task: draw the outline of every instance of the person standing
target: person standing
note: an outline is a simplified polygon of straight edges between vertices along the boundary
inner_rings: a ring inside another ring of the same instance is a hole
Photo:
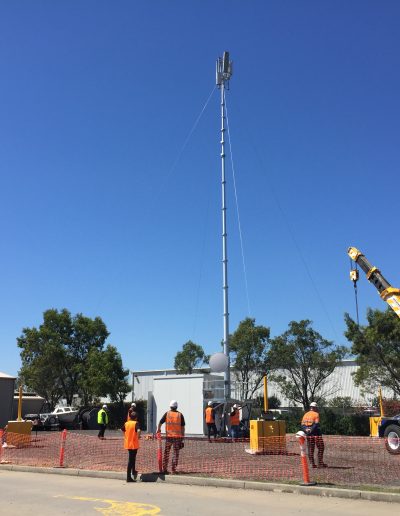
[[[137,419],[137,414],[133,411],[129,411],[129,419],[124,425],[122,429],[124,433],[124,448],[128,450],[128,454],[127,475],[126,482],[136,482],[137,477],[136,462],[136,458],[139,447],[139,443],[140,435],[141,431]]]
[[[324,448],[324,444],[322,436],[322,432],[320,426],[320,421],[317,403],[315,402],[311,402],[309,411],[305,413],[302,419],[301,426],[307,437],[308,452],[309,460],[313,468],[317,467],[315,463],[314,454],[316,445],[318,450],[318,467],[324,468],[328,466],[323,462]]]
[[[231,436],[234,440],[239,438],[240,414],[240,407],[236,404],[234,404],[230,412],[230,424]]]
[[[97,420],[98,424],[100,428],[98,435],[99,440],[100,439],[104,439],[104,434],[109,421],[107,410],[107,405],[103,405],[101,409],[98,411]]]
[[[213,407],[213,402],[209,400],[207,408],[205,410],[205,420],[207,427],[208,433],[208,437],[209,443],[211,440],[211,430],[213,433],[214,438],[218,437],[217,436],[217,429],[215,423],[215,411]]]
[[[163,460],[163,473],[168,475],[168,466],[171,447],[173,447],[174,452],[172,462],[172,473],[176,473],[179,457],[180,450],[184,447],[185,421],[183,414],[177,410],[178,404],[176,400],[171,400],[170,405],[170,410],[165,413],[158,423],[157,431],[161,433],[161,427],[165,422],[166,438]]]

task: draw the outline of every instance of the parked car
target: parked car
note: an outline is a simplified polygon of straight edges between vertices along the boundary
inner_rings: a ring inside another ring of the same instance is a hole
[[[50,413],[41,413],[39,414],[26,414],[23,418],[28,421],[32,421],[32,430],[48,430],[59,429],[60,425],[59,419],[56,414]]]

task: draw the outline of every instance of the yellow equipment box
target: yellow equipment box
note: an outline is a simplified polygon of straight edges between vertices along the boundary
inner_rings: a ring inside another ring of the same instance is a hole
[[[32,423],[31,421],[17,421],[9,421],[7,425],[7,445],[22,446],[30,444]]]
[[[370,436],[373,437],[379,437],[378,427],[382,420],[382,417],[378,416],[374,417],[370,417],[369,419],[370,425]]]
[[[277,453],[286,451],[286,422],[282,420],[250,420],[250,453]]]

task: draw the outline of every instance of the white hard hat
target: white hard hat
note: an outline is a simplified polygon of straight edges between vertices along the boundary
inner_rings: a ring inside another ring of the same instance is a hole
[[[136,407],[136,403],[132,402],[134,403],[131,403],[131,407]]]
[[[235,404],[233,406],[234,409],[238,408],[238,406],[239,405]]]
[[[315,402],[311,402],[310,405],[310,407],[318,407],[317,403]]]
[[[107,409],[107,405],[104,404],[102,407],[103,409]]]
[[[212,406],[213,404],[212,400],[211,402],[210,400],[208,403],[208,406]]]
[[[170,408],[175,408],[175,410],[178,406],[178,402],[175,400],[171,400],[170,403]]]

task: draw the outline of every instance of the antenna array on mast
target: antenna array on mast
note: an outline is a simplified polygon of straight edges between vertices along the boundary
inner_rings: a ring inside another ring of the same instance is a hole
[[[228,90],[229,88],[229,81],[231,76],[233,72],[232,61],[229,60],[229,52],[225,51],[223,57],[219,57],[216,62],[216,85],[220,88],[223,83],[224,83]]]

